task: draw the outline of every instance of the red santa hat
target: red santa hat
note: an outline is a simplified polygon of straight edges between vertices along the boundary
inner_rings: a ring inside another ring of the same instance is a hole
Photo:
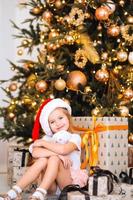
[[[64,108],[68,110],[68,111],[71,116],[71,109],[70,105],[61,99],[59,98],[55,98],[57,99],[48,99],[44,101],[40,107],[36,116],[35,123],[34,121],[34,126],[32,132],[32,136],[33,140],[35,140],[39,138],[39,134],[40,126],[41,126],[46,135],[52,136],[53,134],[50,128],[48,121],[49,116],[51,112],[55,110],[55,109],[61,107],[59,108]]]

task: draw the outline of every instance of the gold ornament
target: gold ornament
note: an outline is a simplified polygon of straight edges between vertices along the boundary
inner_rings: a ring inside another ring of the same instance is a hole
[[[109,77],[109,72],[105,69],[107,68],[103,68],[101,69],[100,69],[96,72],[95,77],[98,81],[103,82],[104,82],[104,83],[108,81]]]
[[[123,117],[127,117],[129,114],[129,109],[125,106],[121,106],[119,107],[120,115]]]
[[[9,86],[9,90],[12,91],[16,91],[17,89],[17,84],[15,83],[11,83]]]
[[[123,95],[125,99],[129,99],[129,100],[133,98],[133,90],[130,88],[129,88],[125,90],[123,94]]]
[[[129,52],[128,59],[129,63],[133,65],[133,51],[131,52]]]
[[[103,60],[107,60],[108,56],[108,53],[107,52],[103,52],[101,55],[101,59]]]
[[[127,22],[131,24],[133,24],[133,16],[128,16],[127,18]]]
[[[98,20],[108,20],[109,16],[109,11],[107,7],[106,6],[102,6],[98,8],[97,8],[95,12],[95,15]]]
[[[40,15],[42,13],[43,9],[42,7],[36,7],[32,9],[31,9],[30,13],[34,15]]]
[[[63,8],[64,4],[63,5],[63,1],[59,0],[56,0],[54,5],[55,5],[56,8],[59,9]]]
[[[92,90],[90,86],[86,86],[84,90],[85,93],[90,94],[88,93],[92,92]]]
[[[120,27],[115,25],[110,25],[112,26],[108,27],[107,32],[107,34],[113,37],[117,37],[119,35],[120,31]]]
[[[31,74],[27,79],[27,83],[28,87],[29,87],[33,88],[35,85],[35,81],[36,83],[37,78],[35,74]]]
[[[59,36],[59,32],[58,34],[57,30],[54,29],[53,28],[49,34],[49,39],[51,39]]]
[[[42,93],[46,91],[48,87],[48,85],[46,81],[43,80],[39,80],[41,81],[38,81],[35,85],[36,90]]]
[[[74,9],[73,7],[70,13],[69,12],[69,16],[70,18],[69,23],[76,26],[82,25],[84,20],[85,16],[82,10],[76,7]]]
[[[101,112],[100,114],[101,110],[99,107],[97,107],[95,108],[91,111],[91,115],[94,116],[101,116]]]
[[[72,90],[78,90],[79,88],[80,83],[81,85],[84,86],[87,84],[87,79],[84,73],[80,71],[76,70],[71,72],[68,74],[67,85],[67,87]]]
[[[21,44],[23,45],[21,46],[28,47],[30,42],[29,41],[28,39],[24,39],[24,41],[23,39]]]
[[[132,30],[133,30],[133,25],[126,25],[124,26],[125,25],[121,26],[121,34],[122,36],[125,40],[126,41],[130,43],[133,43],[133,34],[129,34],[129,30]],[[131,32],[132,32],[133,31],[131,31]]]
[[[10,119],[14,119],[15,118],[15,114],[11,112],[12,113],[8,113],[8,118]]]
[[[122,7],[124,6],[125,2],[124,0],[120,0],[119,3]]]
[[[86,67],[85,66],[87,62],[87,59],[85,50],[81,49],[80,49],[76,51],[75,56],[75,62],[74,62],[76,66],[78,66],[80,68]]]
[[[125,62],[127,60],[128,56],[126,51],[122,50],[121,50],[117,52],[117,60],[120,62]]]
[[[17,52],[18,55],[21,56],[23,55],[23,49],[19,49]]]
[[[32,104],[32,100],[28,95],[24,95],[21,99],[22,104],[27,105],[31,105]]]
[[[16,105],[14,104],[12,104],[7,107],[8,112],[9,112],[13,113],[16,108]]]
[[[133,144],[133,133],[130,133],[128,137],[128,141],[132,146]]]
[[[60,91],[64,90],[66,86],[66,82],[62,79],[61,78],[57,80],[56,80],[54,84],[55,88]]]
[[[49,10],[47,10],[43,13],[42,18],[42,19],[48,23],[50,23],[53,17],[52,11],[51,13]]]
[[[100,60],[100,58],[97,51],[96,50],[93,45],[93,43],[87,33],[83,33],[79,34],[79,36],[77,40],[77,42],[80,46],[80,44],[82,45],[82,49],[86,52],[86,56],[90,62],[92,62],[94,64],[98,63]]]

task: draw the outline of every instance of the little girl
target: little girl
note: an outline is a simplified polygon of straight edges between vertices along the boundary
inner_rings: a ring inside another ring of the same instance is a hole
[[[32,134],[34,142],[29,149],[32,155],[35,160],[34,164],[30,167],[22,177],[12,189],[8,191],[6,196],[2,198],[5,200],[17,200],[21,199],[21,193],[24,189],[26,187],[38,178],[40,174],[42,175],[41,182],[39,186],[29,199],[32,200],[43,200],[47,199],[47,194],[49,191],[56,192],[57,188],[62,189],[66,186],[70,184],[78,184],[82,187],[86,185],[88,179],[88,175],[86,170],[80,170],[81,143],[81,139],[79,135],[72,132],[72,126],[70,117],[71,115],[71,107],[67,103],[62,100],[57,98],[58,99],[49,99],[44,102],[41,106],[37,114]],[[39,137],[39,133],[40,125],[46,135],[42,139],[38,139]],[[81,175],[79,178],[79,174]]]

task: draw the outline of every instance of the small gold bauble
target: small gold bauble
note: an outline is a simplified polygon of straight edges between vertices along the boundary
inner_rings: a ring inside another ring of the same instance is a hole
[[[15,114],[11,112],[11,113],[8,114],[8,118],[10,119],[14,119],[15,118]]]
[[[101,112],[100,108],[97,107],[95,108],[91,111],[91,115],[94,116],[100,116],[101,115],[100,110]]]
[[[15,83],[11,83],[9,86],[9,90],[12,91],[16,91],[17,89],[17,84]]]
[[[101,55],[101,59],[106,60],[107,60],[108,56],[108,53],[107,52],[103,52]]]
[[[123,117],[127,117],[129,115],[129,111],[128,107],[124,106],[120,106],[119,108],[120,112],[120,115]]]
[[[40,15],[41,14],[43,10],[42,7],[37,7],[33,8],[30,12],[31,14],[36,15]]]
[[[36,90],[42,93],[46,91],[48,87],[48,85],[46,81],[42,80],[41,80],[37,82],[35,86]]]
[[[9,105],[7,109],[9,113],[10,112],[14,112],[15,108],[16,110],[16,105],[12,104],[14,105],[10,104],[12,105]]]
[[[59,36],[59,32],[58,34],[57,30],[54,29],[53,28],[49,34],[49,39],[51,39]]]
[[[54,84],[55,88],[60,91],[64,90],[66,86],[66,82],[62,79],[61,78],[57,80],[56,80]]]
[[[109,16],[109,12],[106,6],[102,6],[98,8],[97,8],[95,12],[95,15],[98,20],[108,20]]]
[[[95,77],[96,79],[101,82],[107,82],[109,78],[109,74],[107,70],[105,69],[100,69],[96,72]]]
[[[31,105],[32,104],[32,100],[28,95],[24,95],[22,98],[22,104],[27,105]]]
[[[127,22],[131,24],[133,24],[133,16],[128,16],[127,18]]]
[[[127,59],[128,55],[126,51],[120,50],[122,51],[118,51],[117,54],[117,60],[120,62],[125,62]]]
[[[90,86],[86,86],[84,89],[84,92],[88,94],[88,93],[92,92],[92,90]]]
[[[61,0],[56,0],[55,2],[55,6],[57,9],[61,9],[63,6],[63,4]]]
[[[129,99],[129,100],[133,98],[133,90],[130,88],[129,88],[125,90],[123,94],[123,95],[125,99]]]
[[[23,49],[19,49],[17,52],[18,55],[21,56],[23,55]]]
[[[25,39],[21,41],[23,42],[21,44],[23,45],[21,46],[28,47],[29,43],[29,40]]]
[[[49,23],[51,22],[53,15],[49,10],[47,10],[43,13],[42,18],[43,20]]]
[[[67,87],[73,90],[78,90],[79,89],[79,85],[85,86],[87,83],[87,79],[84,73],[78,70],[77,70],[70,72],[68,75],[67,83]]]
[[[108,27],[107,32],[108,35],[113,37],[117,37],[119,35],[120,31],[120,27],[115,25],[111,25],[113,26]]]

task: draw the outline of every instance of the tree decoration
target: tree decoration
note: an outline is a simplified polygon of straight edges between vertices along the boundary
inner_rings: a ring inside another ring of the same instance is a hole
[[[133,64],[133,51],[131,52],[129,52],[128,59],[129,62],[132,66]]]
[[[116,5],[113,1],[109,0],[105,1],[104,5],[106,6],[109,11],[110,14],[114,13],[114,12],[116,9]]]
[[[125,40],[126,41],[132,44],[133,42],[133,25],[126,25],[124,26],[125,25],[121,26],[121,34],[122,36]],[[129,30],[130,30],[131,31],[129,31]],[[129,33],[130,32],[130,35]]]
[[[43,12],[42,19],[48,23],[50,24],[53,17],[53,15],[51,11],[47,10]]]
[[[80,85],[84,87],[87,83],[87,79],[84,73],[80,71],[76,70],[75,71],[69,72],[66,84],[67,84],[68,89],[75,90],[79,90]]]
[[[78,66],[80,68],[84,68],[88,60],[87,57],[85,50],[80,49],[76,51],[75,56],[75,62],[74,62],[76,66]]]
[[[9,90],[12,91],[16,91],[17,89],[17,84],[15,83],[11,83],[9,86]]]
[[[64,90],[66,86],[66,82],[62,79],[60,78],[56,80],[54,84],[55,88],[60,91]]]
[[[95,77],[98,81],[103,82],[104,82],[104,83],[108,81],[109,77],[109,73],[106,68],[107,67],[102,67],[102,69],[100,69],[96,72]]]
[[[72,8],[71,12],[69,14],[69,20],[70,18],[69,23],[75,26],[77,26],[82,25],[84,20],[85,16],[82,10],[76,7],[74,8]]]
[[[95,15],[98,20],[103,20],[101,21],[105,20],[108,20],[109,16],[109,11],[107,7],[106,6],[102,6],[98,8],[97,8],[95,12]]]
[[[128,56],[127,52],[123,50],[121,50],[117,52],[117,60],[120,62],[125,62],[127,60]]]
[[[114,25],[110,25],[112,26],[108,27],[107,32],[109,36],[116,37],[119,35],[120,31],[120,30],[119,26]]]
[[[128,88],[124,91],[123,95],[125,99],[127,99],[131,100],[133,97],[133,90],[131,88]]]
[[[127,117],[129,115],[129,111],[128,107],[124,106],[120,106],[119,108],[120,114],[122,117]]]
[[[34,74],[31,74],[27,79],[27,86],[33,88],[35,85],[37,78],[38,77]]]
[[[133,24],[133,16],[128,16],[127,18],[127,22]]]
[[[46,91],[48,87],[48,85],[46,81],[43,80],[39,80],[41,81],[38,81],[35,85],[36,90],[42,93]]]

